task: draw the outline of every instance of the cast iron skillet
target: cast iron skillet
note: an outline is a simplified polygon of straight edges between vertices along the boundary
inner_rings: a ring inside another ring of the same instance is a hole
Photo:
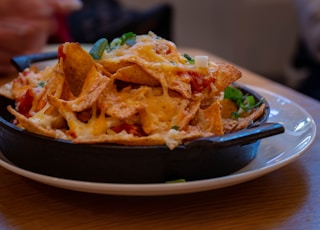
[[[127,146],[111,144],[74,144],[69,141],[54,139],[28,132],[15,126],[10,122],[13,118],[6,108],[10,104],[15,102],[0,96],[0,145],[3,155],[11,162],[21,168],[34,172],[60,178],[94,182],[115,183],[161,183],[172,180],[183,179],[188,181],[219,177],[230,174],[242,168],[252,161],[256,156],[261,139],[284,132],[284,128],[280,123],[267,123],[270,110],[268,103],[257,93],[243,86],[239,86],[243,92],[254,95],[257,100],[263,99],[266,104],[266,108],[262,116],[246,129],[219,137],[201,138],[179,146],[173,150],[169,150],[166,146]]]

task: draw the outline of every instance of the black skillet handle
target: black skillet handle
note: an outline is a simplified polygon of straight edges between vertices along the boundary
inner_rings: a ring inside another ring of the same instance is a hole
[[[20,56],[18,56],[11,58],[11,62],[15,67],[18,71],[22,72],[25,69],[29,67],[30,67],[31,64],[37,62],[49,60],[56,59],[58,55],[57,56],[57,51],[52,51],[54,52],[47,52],[43,53],[31,54]]]
[[[202,138],[194,140],[187,144],[188,148],[189,147],[196,145],[209,144],[216,147],[224,147],[236,145],[242,145],[250,143],[257,140],[278,134],[283,133],[285,130],[283,125],[279,123],[265,123],[251,128],[243,129],[243,130],[228,134],[221,136],[215,136],[206,138]]]

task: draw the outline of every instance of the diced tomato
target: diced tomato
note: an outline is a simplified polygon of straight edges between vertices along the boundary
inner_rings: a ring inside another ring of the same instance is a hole
[[[30,69],[26,69],[24,70],[23,70],[22,74],[23,76],[27,76],[30,72]]]
[[[182,71],[177,73],[179,76],[188,75],[190,78],[190,82],[192,93],[197,93],[201,92],[205,89],[210,86],[210,84],[214,82],[215,80],[212,76],[202,75],[199,73],[195,71],[188,71],[184,72]]]
[[[74,138],[78,137],[77,136],[75,132],[71,130],[68,130],[66,133],[70,136]]]
[[[61,57],[64,61],[66,58],[66,56],[63,50],[64,48],[63,44],[61,44],[60,46],[59,44],[58,51],[58,61]]]
[[[140,136],[144,136],[144,132],[143,131],[140,127],[133,125],[125,123],[121,124],[117,126],[110,128],[117,133],[119,133],[124,130],[129,134],[131,134],[135,136],[142,137]]]
[[[34,96],[33,91],[30,89],[28,89],[26,93],[22,96],[18,98],[17,97],[16,104],[16,109],[22,114],[27,117],[31,116],[30,115],[29,112],[32,107],[32,104]]]

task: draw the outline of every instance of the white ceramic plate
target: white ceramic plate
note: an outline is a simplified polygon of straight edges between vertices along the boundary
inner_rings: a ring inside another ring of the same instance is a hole
[[[248,181],[259,177],[276,170],[294,161],[308,149],[314,141],[316,133],[316,127],[313,118],[301,107],[288,99],[281,96],[259,88],[251,87],[266,98],[270,105],[271,109],[269,121],[283,123],[285,129],[285,133],[263,139],[260,145],[257,156],[249,165],[237,172],[227,176],[216,178],[189,182],[169,184],[164,183],[158,184],[121,184],[101,183],[80,181],[57,178],[31,172],[20,168],[11,163],[0,153],[0,165],[10,171],[30,179],[49,185],[67,189],[92,193],[138,196],[146,196],[165,195],[189,193],[210,190],[229,186]]]

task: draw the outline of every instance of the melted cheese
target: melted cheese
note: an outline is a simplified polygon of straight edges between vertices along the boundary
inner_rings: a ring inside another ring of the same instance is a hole
[[[171,122],[177,120],[175,119],[180,113],[181,109],[183,110],[186,105],[181,98],[176,97],[171,97],[166,93],[161,94],[163,95],[157,96],[150,93],[145,96],[145,102],[146,106],[144,111],[141,114],[142,126],[144,130],[147,134],[166,130],[170,130],[172,126],[178,125],[179,124],[174,124]]]
[[[32,122],[37,124],[45,128],[49,128],[53,126],[51,125],[58,120],[56,119],[59,119],[59,116],[58,118],[56,114],[55,116],[45,114],[45,112],[49,109],[50,105],[48,104],[46,104],[41,110],[36,113],[34,113],[32,117],[29,118]]]
[[[105,113],[101,113],[97,118],[96,113],[96,108],[94,105],[93,109],[92,114],[93,112],[92,116],[88,122],[86,123],[79,121],[73,113],[69,113],[69,117],[67,120],[70,131],[73,131],[76,136],[79,137],[84,137],[97,136],[106,133],[106,132],[110,125],[106,116],[105,118]]]
[[[222,127],[219,108],[208,110],[198,111],[202,103],[209,106],[215,100],[211,99],[239,76],[237,70],[227,65],[223,66],[210,62],[206,56],[196,56],[194,64],[178,53],[176,47],[172,42],[159,38],[153,34],[137,36],[135,45],[125,44],[113,50],[104,53],[102,59],[94,63],[95,68],[91,68],[90,72],[78,79],[86,83],[81,87],[81,94],[72,94],[71,83],[65,84],[67,79],[60,59],[57,64],[38,73],[32,72],[22,74],[12,85],[12,96],[22,95],[30,89],[34,92],[33,105],[28,120],[34,124],[54,132],[60,137],[62,132],[70,139],[86,142],[93,140],[124,144],[166,144],[171,150],[185,140],[201,136],[204,132],[212,134],[216,131],[216,127]],[[79,56],[79,60],[72,53],[72,46],[66,42],[63,46],[63,52],[67,55],[71,63],[81,60],[81,64],[85,65],[86,59]],[[134,130],[122,131],[116,134],[115,127],[121,124],[127,124]],[[214,120],[212,115],[214,111],[218,111]],[[42,89],[42,82],[46,82],[46,86]],[[123,69],[135,65],[136,68]],[[147,83],[152,79],[152,84]],[[58,128],[57,123],[62,124]],[[74,74],[78,71],[70,72]],[[137,78],[141,81],[133,80]],[[177,126],[177,130],[172,128]]]

